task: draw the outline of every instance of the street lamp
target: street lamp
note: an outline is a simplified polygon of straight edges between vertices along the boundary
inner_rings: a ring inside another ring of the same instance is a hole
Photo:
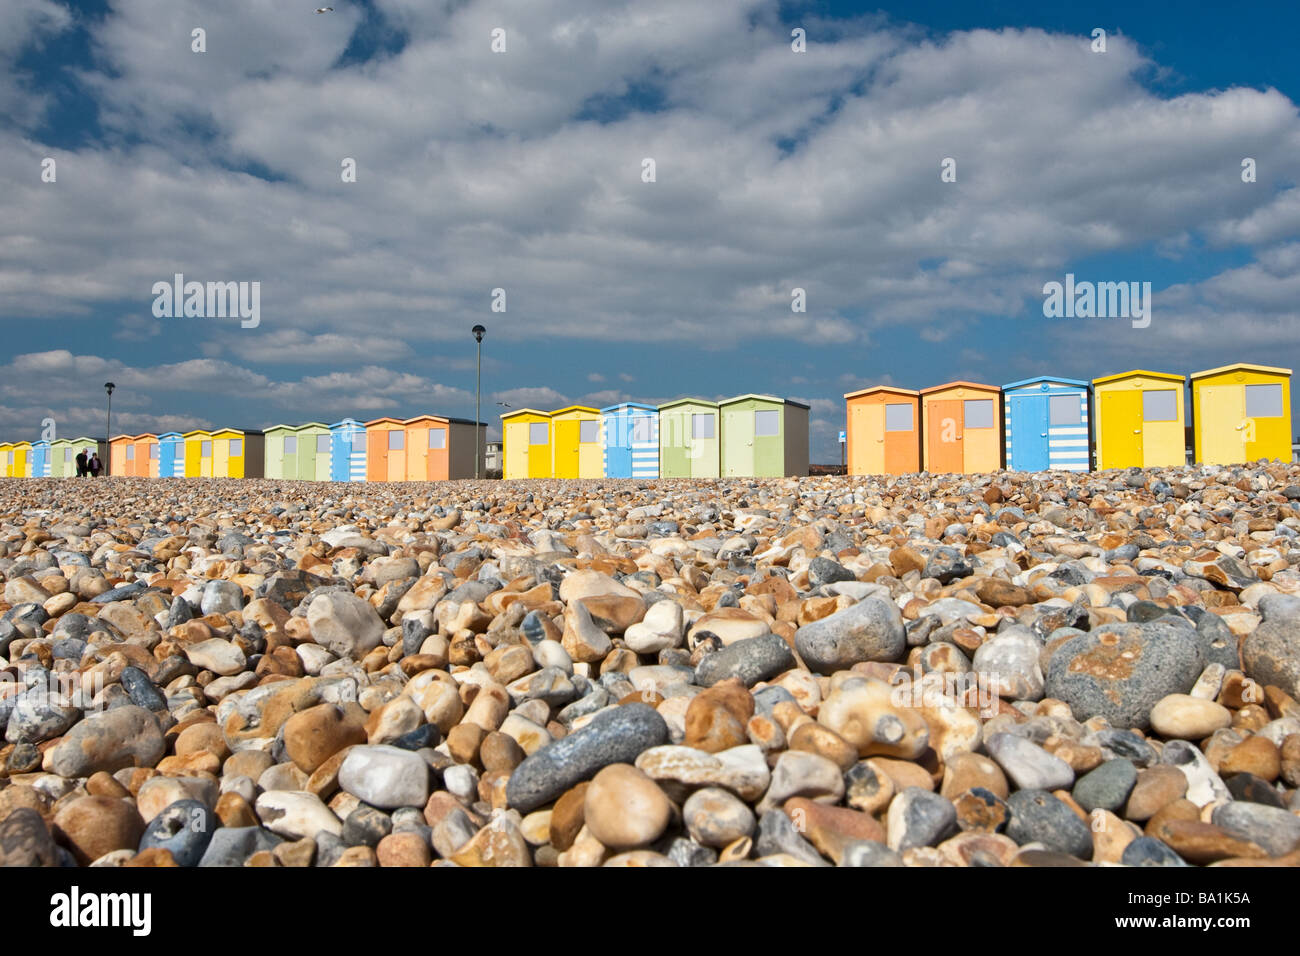
[[[475,325],[471,330],[475,338],[477,355],[476,370],[476,415],[475,419],[476,441],[475,470],[475,479],[480,478],[480,463],[482,459],[482,431],[480,414],[481,396],[481,343],[486,330],[483,325]]]
[[[111,398],[113,391],[116,387],[114,382],[106,382],[104,386],[108,396],[108,401],[106,427],[106,448],[111,438]],[[107,455],[107,460],[103,463],[105,476],[109,474],[109,467],[111,460],[111,453]]]

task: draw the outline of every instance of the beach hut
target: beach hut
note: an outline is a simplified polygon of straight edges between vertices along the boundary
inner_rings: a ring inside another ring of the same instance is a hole
[[[469,419],[424,415],[405,420],[407,436],[406,480],[427,481],[473,478],[475,474],[475,455],[481,444],[479,432],[485,432],[486,425],[477,426]]]
[[[597,409],[585,406],[574,405],[551,412],[553,435],[553,476],[557,478],[603,478],[603,451],[600,436],[600,413]]]
[[[265,435],[261,430],[224,428],[211,432],[212,476],[222,478],[260,478],[264,476],[265,464]]]
[[[1101,469],[1136,467],[1172,467],[1185,464],[1185,378],[1180,375],[1142,370],[1130,371],[1094,379],[1092,383],[1096,404],[1096,428],[1095,432],[1097,467]]]
[[[659,426],[660,478],[719,478],[720,449],[719,404],[702,399],[684,398],[659,405]]]
[[[7,477],[31,477],[30,471],[32,446],[30,442],[22,442],[0,444],[0,466],[3,466],[3,474]]]
[[[553,477],[551,418],[549,413],[531,409],[520,409],[501,416],[503,436],[504,479]]]
[[[184,453],[182,473],[184,477],[212,477],[212,434],[209,430],[196,429],[184,433]]]
[[[42,439],[32,443],[32,461],[31,476],[36,477],[50,477],[50,441]]]
[[[367,465],[366,476],[368,481],[406,481],[406,431],[404,421],[393,417],[381,417],[365,423],[367,442]]]
[[[329,480],[341,482],[356,482],[365,481],[367,476],[367,433],[363,423],[356,419],[346,418],[329,426],[330,438],[330,465]]]
[[[1000,427],[1000,390],[995,386],[964,381],[955,381],[920,391],[924,423],[923,468],[930,473],[975,473],[996,471],[1001,467],[1002,451],[1002,435]]]
[[[610,478],[638,478],[653,479],[659,477],[659,414],[656,406],[631,402],[625,402],[601,409],[601,423],[604,476]]]
[[[1088,471],[1090,467],[1089,432],[1089,383],[1078,380],[1040,376],[1003,385],[1005,432],[1005,457],[1008,470],[1025,471],[1065,470],[1072,471]]]
[[[427,481],[474,478],[477,430],[472,420],[429,415],[422,415],[405,420],[406,438],[405,480]]]
[[[723,477],[756,477],[807,476],[809,461],[809,405],[765,395],[745,394],[719,402],[719,414],[721,430],[720,472]]]
[[[1205,464],[1239,464],[1263,459],[1290,460],[1292,443],[1289,384],[1292,369],[1242,363],[1238,363],[1191,374],[1195,460]]]
[[[297,464],[297,445],[296,426],[285,424],[277,424],[264,429],[264,446],[266,458],[265,467],[265,477],[269,479],[285,479],[286,453],[292,456],[291,469],[296,478]]]
[[[847,407],[846,431],[848,475],[908,474],[920,471],[920,430],[919,393],[913,390],[888,386],[876,386],[844,394]]]
[[[158,443],[157,447],[159,462],[158,473],[160,477],[180,477],[184,475],[184,436],[177,432],[167,432],[157,435]]]
[[[265,477],[279,479],[329,481],[331,442],[330,427],[324,423],[312,422],[296,426],[282,424],[266,429],[263,434],[265,465]]]
[[[58,439],[50,442],[50,469],[49,473],[51,477],[76,477],[76,465],[75,460],[78,453],[84,451],[88,454],[98,451],[102,462],[108,460],[108,451],[106,443],[85,436],[73,439]]]
[[[110,475],[136,477],[159,477],[158,438],[148,432],[137,435],[117,435],[109,441]]]

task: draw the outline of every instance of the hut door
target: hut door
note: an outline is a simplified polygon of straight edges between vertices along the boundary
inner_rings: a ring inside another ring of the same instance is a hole
[[[748,408],[729,408],[722,412],[723,457],[725,462],[723,477],[742,476],[747,477],[753,475],[753,411]]]
[[[1239,385],[1221,385],[1217,386],[1203,386],[1200,390],[1200,407],[1201,451],[1204,464],[1226,464],[1243,463],[1247,460],[1245,445],[1247,431],[1245,420],[1245,390]]]
[[[1011,396],[1012,405],[1011,414],[1012,427],[1011,442],[1011,469],[1023,471],[1046,471],[1050,466],[1048,399],[1046,395]]]
[[[1124,468],[1143,465],[1142,418],[1142,393],[1138,390],[1120,392],[1110,391],[1101,393],[1100,418],[1103,437],[1104,458],[1100,463],[1101,468]]]
[[[927,442],[930,453],[929,472],[934,473],[961,473],[965,471],[963,448],[963,400],[935,400],[929,403],[929,419],[927,423]]]
[[[579,478],[579,456],[580,422],[575,420],[562,420],[555,423],[554,446],[555,467],[554,478]]]
[[[871,475],[884,473],[886,456],[885,405],[878,403],[867,404],[858,402],[850,406],[849,435],[851,452],[848,473],[856,475]]]
[[[375,429],[367,431],[367,479],[373,481],[388,481],[388,440],[386,431],[379,429]]]
[[[632,419],[626,415],[620,414],[606,419],[606,476],[613,478],[627,478],[632,476],[632,440],[631,429]]]

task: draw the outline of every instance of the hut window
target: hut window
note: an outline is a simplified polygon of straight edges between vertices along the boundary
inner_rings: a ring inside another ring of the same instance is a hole
[[[240,456],[243,452],[242,444],[242,439],[233,439],[229,441],[229,449],[228,454],[231,456]]]
[[[353,434],[351,442],[353,454],[364,455],[367,449],[366,433],[359,431]]]
[[[599,421],[581,421],[579,424],[579,441],[582,443],[593,443],[599,441]]]
[[[547,423],[529,423],[529,445],[544,445],[548,443],[549,431]]]
[[[1278,384],[1245,385],[1246,407],[1246,417],[1279,417],[1283,415],[1282,394],[1282,386]]]
[[[296,454],[297,450],[297,436],[286,435],[283,439],[283,450],[285,454]]]
[[[981,400],[964,400],[964,427],[968,429],[994,428],[993,413],[993,402],[990,398]]]
[[[149,459],[159,459],[159,446],[156,444],[151,444],[149,447]]]
[[[779,413],[774,410],[755,410],[754,433],[756,437],[767,437],[779,435]]]
[[[1144,391],[1143,396],[1143,420],[1147,422],[1168,421],[1175,421],[1177,417],[1177,409],[1176,392],[1172,390],[1159,390],[1157,391]]]
[[[390,430],[388,434],[389,436],[389,444],[388,446],[390,450],[404,450],[404,445],[405,433],[401,430]]]
[[[1082,424],[1081,401],[1078,395],[1049,396],[1050,414],[1050,426],[1061,426],[1078,425]]]
[[[885,427],[886,431],[911,431],[914,427],[914,410],[911,402],[901,404],[886,404],[886,418]]]
[[[126,460],[135,460],[135,449],[133,445],[127,445],[125,450],[126,452]]]
[[[208,458],[212,456],[212,441],[201,441],[200,448],[201,457]]]
[[[633,418],[632,423],[632,441],[638,443],[645,443],[653,440],[653,419],[649,416],[644,415]]]
[[[692,438],[697,439],[713,439],[715,435],[714,424],[714,415],[705,413],[707,414],[692,414]]]
[[[71,448],[63,448],[63,461],[66,463],[72,460],[73,456]]]
[[[318,454],[323,453],[329,453],[331,444],[330,437],[328,434],[321,434],[316,436],[316,451]]]
[[[447,433],[445,429],[437,428],[432,428],[428,430],[428,447],[431,449],[446,449],[446,437]]]

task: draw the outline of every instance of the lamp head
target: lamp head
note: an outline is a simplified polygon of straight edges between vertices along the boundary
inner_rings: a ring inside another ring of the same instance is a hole
[[[481,343],[483,337],[486,332],[485,326],[480,325],[475,325],[471,330],[475,337],[476,341]]]

